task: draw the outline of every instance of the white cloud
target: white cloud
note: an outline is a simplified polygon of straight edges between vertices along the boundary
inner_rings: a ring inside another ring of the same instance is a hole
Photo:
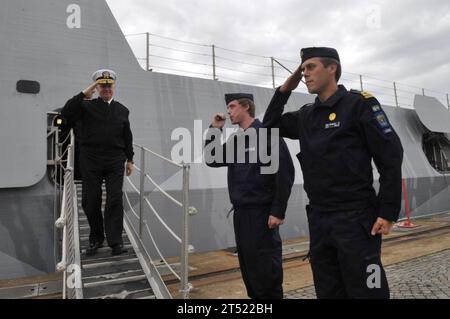
[[[373,1],[369,4],[358,1],[344,0],[339,2],[328,0],[314,2],[310,1],[288,0],[281,1],[269,0],[226,1],[192,0],[181,1],[177,0],[131,0],[127,1],[107,0],[124,33],[148,32],[181,40],[215,45],[224,48],[298,61],[300,48],[308,46],[330,46],[338,48],[345,72],[371,75],[378,78],[421,86],[437,91],[450,92],[449,70],[450,42],[450,3],[446,0],[433,0],[425,2],[403,0],[399,1]],[[195,60],[200,63],[211,64],[210,58],[168,51],[161,48],[152,48],[154,54],[163,54],[167,57]],[[185,45],[153,38],[153,44],[167,46],[209,54],[210,48]],[[221,56],[269,66],[270,60],[235,55],[219,49]],[[210,67],[171,61],[172,66],[210,74]],[[139,39],[129,39],[138,57],[145,57],[143,36]],[[240,66],[239,70],[266,74],[271,69],[263,68],[256,70],[250,66]],[[278,69],[277,83],[282,82],[286,72]],[[222,74],[238,77],[237,73],[221,70]],[[218,61],[224,67],[232,67],[232,62]],[[160,59],[159,63],[167,66],[169,62]],[[264,78],[265,83],[271,83],[270,79]],[[293,69],[295,64],[288,64]],[[244,74],[251,79],[252,75]]]

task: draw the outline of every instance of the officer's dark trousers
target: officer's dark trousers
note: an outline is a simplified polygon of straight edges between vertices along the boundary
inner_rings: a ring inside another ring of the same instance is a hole
[[[274,229],[269,229],[268,222],[270,207],[247,207],[245,208],[235,208],[234,217],[234,228],[240,267],[244,283],[246,287],[248,296],[253,299],[279,299],[283,298],[283,293],[282,284],[283,280],[282,257],[282,244],[278,228]]]
[[[310,236],[310,259],[317,298],[389,298],[389,288],[385,273],[381,263],[381,235],[371,236],[371,229],[377,218],[375,209],[371,208],[352,211],[325,212],[307,205]]]
[[[90,234],[89,238],[90,242],[103,242],[105,232],[108,246],[113,246],[117,244],[122,244],[123,220],[123,203],[122,192],[124,173],[124,163],[125,161],[123,156],[113,157],[99,156],[85,153],[82,149],[80,156],[80,165],[82,173],[82,207],[88,219],[90,230]],[[102,197],[102,185],[104,179],[106,190],[106,204],[105,206],[104,219],[101,211]]]

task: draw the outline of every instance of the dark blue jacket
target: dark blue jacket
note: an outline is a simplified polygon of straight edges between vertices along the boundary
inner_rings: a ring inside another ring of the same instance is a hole
[[[109,105],[100,98],[89,100],[85,100],[85,95],[80,93],[68,101],[61,112],[65,119],[73,123],[80,122],[79,135],[77,137],[80,141],[82,151],[93,152],[99,155],[112,156],[119,155],[125,157],[128,161],[132,161],[134,156],[133,145],[133,136],[130,128],[129,115],[129,110],[120,103],[114,100]]]
[[[339,86],[338,91],[323,103],[317,98],[315,103],[305,105],[297,111],[283,114],[284,106],[290,97],[290,93],[282,93],[278,88],[267,110],[263,122],[266,127],[279,127],[281,136],[299,140],[301,151],[297,156],[302,168],[304,179],[304,187],[310,200],[310,204],[320,209],[334,211],[359,209],[371,206],[376,207],[380,217],[392,221],[397,221],[401,206],[401,170],[403,155],[401,142],[377,100],[370,93],[355,91],[347,91],[344,86]],[[372,158],[380,174],[380,189],[377,196],[373,186]]]
[[[211,167],[228,167],[228,185],[230,200],[235,208],[239,208],[263,206],[271,206],[271,215],[284,219],[288,201],[295,176],[295,171],[289,151],[283,139],[279,137],[279,167],[277,172],[273,174],[261,174],[261,167],[271,165],[269,164],[263,164],[257,155],[257,163],[250,163],[251,152],[258,152],[258,147],[246,139],[245,144],[246,151],[244,163],[238,163],[236,150],[238,143],[230,143],[230,139],[237,139],[237,134],[233,134],[223,146],[223,160],[206,164]],[[231,163],[226,163],[226,158],[227,150],[234,146],[235,157]],[[259,120],[255,120],[251,126],[256,130],[259,146],[260,130],[263,126]],[[270,135],[269,135],[267,152],[271,155],[270,142]],[[205,147],[214,141],[214,137],[206,141]]]

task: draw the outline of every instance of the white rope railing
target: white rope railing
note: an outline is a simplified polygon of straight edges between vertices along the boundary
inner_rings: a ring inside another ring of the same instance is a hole
[[[151,243],[160,259],[167,268],[181,283],[181,287],[180,292],[183,298],[187,299],[192,286],[188,283],[188,253],[193,250],[192,246],[188,244],[189,221],[189,217],[195,213],[195,208],[189,207],[189,165],[177,163],[149,149],[134,143],[134,146],[139,148],[141,152],[141,157],[140,166],[135,165],[135,169],[139,172],[140,180],[139,188],[134,184],[130,177],[126,177],[126,180],[130,186],[133,192],[139,195],[139,215],[133,207],[130,200],[129,194],[125,192],[124,196],[131,213],[137,220],[139,224],[139,231],[134,230],[139,236],[138,240],[143,244],[143,235],[145,231],[148,235]],[[179,201],[162,188],[145,170],[145,154],[147,153],[154,156],[162,160],[183,170],[183,177],[182,186],[183,200]],[[144,212],[147,207],[165,229],[181,246],[180,264],[181,268],[180,273],[176,272],[171,264],[169,263],[158,245],[153,233],[144,217]],[[149,195],[145,196],[145,180],[150,181],[154,187],[170,201],[182,209],[182,235],[178,236],[164,220],[161,215],[155,208],[149,199]],[[150,257],[152,265],[156,267]]]
[[[78,216],[76,194],[74,180],[74,135],[72,130],[68,136],[70,139],[70,143],[65,151],[60,156],[58,153],[55,159],[61,168],[61,173],[64,172],[64,180],[63,193],[61,203],[61,212],[60,216],[55,222],[55,227],[62,230],[62,246],[61,261],[57,264],[56,268],[58,272],[63,272],[63,299],[83,299],[81,280],[81,264],[79,247],[78,224]],[[67,160],[63,159],[67,153]],[[66,162],[66,168],[62,165]],[[60,146],[66,142],[59,143]],[[57,147],[58,152],[62,151]]]
[[[154,214],[160,222],[172,236],[174,239],[180,243],[182,242],[181,238],[178,236],[176,234],[164,221],[147,198],[145,198],[145,201]]]
[[[161,188],[148,174],[145,174],[145,176],[158,190],[174,203],[180,207],[184,206],[183,205],[182,203],[177,200]]]
[[[148,234],[149,234],[151,240],[158,254],[170,271],[175,275],[178,280],[181,280],[180,276],[175,272],[171,266],[164,257],[162,253],[159,249],[153,236],[147,222],[145,220],[144,222],[145,226]]]
[[[171,233],[172,237],[180,243],[181,243],[181,239],[176,234],[164,221],[147,198],[145,197],[144,199],[148,206],[154,214],[155,216],[169,233],[170,235]],[[127,177],[127,179],[130,184],[135,191],[139,194],[141,193],[131,181],[129,177]]]
[[[127,192],[124,192],[124,195],[128,204],[129,207],[132,213],[135,217],[138,221],[139,219],[139,217],[133,208],[129,199]]]
[[[167,261],[158,247],[158,246],[152,234],[147,222],[144,220],[143,222],[145,225],[146,230],[154,247],[160,258],[172,273],[178,280],[180,280],[180,276],[175,272],[171,266]],[[129,206],[130,210],[137,220],[139,220],[139,217],[133,208],[131,204],[127,193],[125,191],[125,197]]]
[[[140,190],[132,183],[130,178],[127,176],[126,178],[128,181],[130,185],[136,193],[140,194]]]
[[[171,265],[167,261],[158,247],[149,227],[147,222],[144,220],[143,222],[145,225],[146,230],[154,247],[160,258],[168,268],[175,277],[179,280],[180,280],[180,276],[174,271]],[[139,221],[139,217],[133,208],[130,201],[127,193],[125,191],[125,197],[129,207],[133,215]],[[181,239],[179,239],[180,244],[181,243]]]
[[[166,162],[171,164],[177,167],[182,168],[183,168],[183,165],[169,159],[155,152],[154,152],[147,148],[143,147],[142,147],[145,151],[165,161]],[[135,144],[134,145],[138,147],[140,146],[136,144]]]

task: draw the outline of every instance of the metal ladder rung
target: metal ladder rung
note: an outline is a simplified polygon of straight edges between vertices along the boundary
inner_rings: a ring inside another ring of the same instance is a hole
[[[122,260],[116,261],[102,262],[96,263],[83,265],[82,269],[93,269],[105,267],[115,266],[119,266],[136,263],[136,262],[140,262],[138,258],[131,258],[129,259]]]
[[[145,274],[141,275],[123,278],[107,280],[98,282],[89,283],[85,283],[83,284],[84,288],[91,288],[103,286],[108,285],[119,284],[132,282],[144,280],[147,280],[147,278]]]

